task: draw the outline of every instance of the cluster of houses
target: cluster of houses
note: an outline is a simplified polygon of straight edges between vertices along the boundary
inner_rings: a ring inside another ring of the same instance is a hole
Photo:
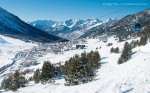
[[[29,66],[34,65],[38,64],[37,58],[38,59],[39,57],[43,57],[43,56],[48,54],[49,53],[59,54],[63,54],[63,52],[71,50],[80,49],[84,49],[86,47],[83,43],[87,42],[86,41],[82,39],[80,40],[74,40],[67,42],[51,43],[43,43],[45,44],[40,43],[39,45],[27,50],[21,51],[17,53],[14,60],[18,61],[16,62],[19,63],[20,67],[20,69],[23,67],[31,67]],[[81,43],[83,44],[78,44]]]
[[[78,40],[74,40],[67,42],[51,43],[45,43],[43,44],[41,43],[37,46],[32,47],[34,48],[23,50],[25,51],[20,51],[16,54],[14,60],[13,58],[13,63],[7,65],[1,68],[0,67],[0,72],[1,72],[8,68],[9,67],[10,67],[10,71],[12,71],[12,72],[16,70],[16,69],[19,70],[24,69],[24,67],[30,67],[32,65],[37,65],[38,63],[38,58],[48,54],[49,53],[53,53],[57,55],[58,54],[63,54],[63,52],[71,50],[82,49],[83,49],[87,46],[85,46],[86,41],[83,39],[76,39]],[[61,63],[57,63],[53,65],[59,66],[57,65],[61,65]],[[26,71],[24,72],[31,72],[34,70],[29,71],[31,70],[29,69]],[[25,71],[21,72],[21,73],[25,73],[23,72]],[[9,73],[9,75],[11,74],[13,73]]]

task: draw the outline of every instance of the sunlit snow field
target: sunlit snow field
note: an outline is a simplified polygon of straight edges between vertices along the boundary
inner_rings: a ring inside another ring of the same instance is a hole
[[[117,64],[118,58],[120,57],[121,53],[118,54],[110,53],[110,48],[112,47],[116,47],[118,46],[122,51],[125,42],[117,43],[117,42],[114,37],[110,37],[107,44],[103,42],[98,39],[87,39],[87,43],[86,44],[87,48],[85,49],[80,49],[68,51],[64,52],[64,54],[57,54],[49,53],[46,55],[38,59],[40,63],[39,65],[35,66],[27,67],[30,68],[41,68],[43,64],[43,60],[44,61],[48,60],[53,63],[61,62],[63,63],[71,57],[76,54],[79,54],[85,51],[89,52],[92,50],[96,50],[97,46],[98,47],[97,51],[100,53],[102,60],[100,61],[102,64],[101,68],[98,71],[94,81],[88,83],[75,86],[65,86],[64,84],[65,82],[63,78],[56,78],[55,83],[53,84],[48,84],[44,85],[40,84],[34,84],[34,82],[30,82],[28,86],[24,88],[18,89],[19,90],[15,93],[149,93],[150,91],[150,48],[149,50],[150,43],[145,46],[138,47],[133,49],[132,51],[136,53],[132,55],[132,59],[120,65]],[[10,62],[11,62],[11,58],[13,58],[16,52],[24,49],[28,49],[34,46],[34,44],[28,44],[28,45],[21,41],[12,41],[15,42],[21,42],[16,45],[12,43],[11,39],[6,38],[2,37],[7,43],[5,44],[0,46],[1,47],[0,64],[1,66]],[[107,46],[108,43],[113,43],[113,46]],[[3,92],[6,93],[14,93],[10,91],[6,91],[8,92]],[[27,76],[32,76],[32,74],[28,74]],[[131,40],[127,41],[131,43]]]

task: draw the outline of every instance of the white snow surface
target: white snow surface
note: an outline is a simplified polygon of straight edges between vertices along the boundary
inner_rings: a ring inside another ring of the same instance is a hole
[[[97,39],[90,39],[86,40],[88,41],[86,45],[89,46],[85,49],[81,50],[82,49],[77,50],[73,50],[65,52],[62,54],[54,55],[56,54],[48,54],[44,56],[45,57],[38,59],[42,62],[44,59],[49,60],[53,63],[61,61],[63,62],[71,57],[76,54],[80,54],[81,52],[86,51],[88,52],[92,50],[96,50],[96,48],[101,46],[101,49],[98,49],[102,59],[101,61],[102,65],[100,69],[98,70],[97,75],[94,81],[88,83],[75,86],[65,86],[64,84],[65,82],[63,78],[61,79],[56,79],[54,84],[48,84],[44,85],[40,84],[34,84],[34,82],[30,82],[28,86],[24,88],[18,89],[19,90],[15,93],[150,93],[150,51],[149,46],[150,48],[150,43],[145,46],[137,47],[131,51],[136,52],[132,55],[132,59],[120,65],[117,64],[118,58],[120,57],[121,53],[118,54],[110,53],[110,49],[111,47],[115,47],[119,46],[120,50],[123,48],[125,42],[119,43],[116,42],[114,38],[110,37],[108,43],[113,43],[113,46],[108,47],[107,44],[102,42]],[[7,91],[1,90],[1,92],[8,93],[13,93],[15,92]],[[41,65],[33,68],[35,68],[42,67],[42,63]],[[128,40],[129,43],[132,40]]]
[[[19,51],[23,51],[23,50],[32,48],[32,47],[37,45],[35,44],[27,43],[23,41],[16,39],[11,38],[6,36],[0,35],[0,67],[4,66],[4,65],[12,63],[13,59],[18,52]]]

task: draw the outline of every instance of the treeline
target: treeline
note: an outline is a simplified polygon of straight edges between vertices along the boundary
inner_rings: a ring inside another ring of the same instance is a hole
[[[44,62],[44,63],[42,67],[42,68],[41,72],[40,69],[37,69],[34,73],[33,77],[28,79],[25,78],[25,76],[21,75],[19,71],[17,70],[15,73],[8,76],[4,76],[6,77],[2,80],[1,85],[1,89],[3,89],[7,91],[9,90],[16,91],[21,87],[26,87],[29,81],[35,80],[34,81],[35,83],[39,83],[41,82],[43,84],[50,83],[54,82],[53,78],[57,76],[61,76],[62,75],[61,68],[62,67],[59,67],[55,66],[48,61]]]
[[[89,82],[93,80],[96,75],[96,72],[97,70],[100,66],[101,65],[99,61],[100,61],[101,58],[100,57],[99,52],[95,51],[96,52],[92,51],[90,53],[86,53],[86,52],[81,53],[81,55],[77,55],[77,54],[69,59],[70,60],[66,61],[64,65],[58,66],[60,67],[55,66],[49,62],[48,61],[43,64],[42,71],[41,71],[38,69],[34,72],[33,79],[35,82],[36,83],[42,82],[41,83],[43,84],[48,83],[52,83],[54,82],[54,78],[57,77],[62,77],[62,76],[64,77],[66,82],[65,85],[76,85]]]
[[[120,52],[119,47],[115,48],[112,47],[110,50],[110,53],[117,53],[118,54]]]
[[[77,54],[69,59],[70,60],[66,61],[64,67],[63,65],[63,70],[66,83],[66,85],[76,85],[89,82],[93,80],[96,75],[96,72],[97,70],[100,66],[101,65],[99,61],[101,60],[99,53],[100,52],[94,51],[96,52],[92,51],[90,53],[86,53],[86,52],[81,53],[81,55],[77,55]]]
[[[15,91],[19,88],[21,87],[25,87],[28,83],[28,81],[24,76],[20,74],[18,70],[11,76],[7,77],[2,80],[1,85],[1,89],[3,89],[7,91],[10,90]]]
[[[33,80],[36,83],[43,83],[41,84],[51,83],[55,82],[55,78],[60,77],[64,77],[66,82],[65,85],[76,85],[89,82],[93,80],[96,75],[97,69],[101,66],[100,62],[101,58],[98,51],[92,51],[88,53],[84,52],[80,54],[81,55],[76,54],[67,61],[66,61],[64,65],[57,66],[52,64],[48,61],[44,62],[42,69],[36,69],[36,71],[34,73],[33,77],[29,78],[28,80],[17,70],[15,73],[5,77],[2,81],[1,84],[1,89],[8,90],[16,91],[21,87],[26,87],[28,83],[28,82]]]
[[[140,38],[140,42],[139,40],[134,41],[136,40],[132,40],[132,42],[130,43],[126,42],[123,49],[122,53],[119,59],[118,60],[118,64],[122,64],[122,63],[126,62],[131,59],[132,53],[132,49],[138,46],[145,46],[149,40],[147,36],[143,36]],[[111,49],[111,51],[112,51],[112,50]]]
[[[42,67],[42,71],[41,71],[38,69],[34,72],[33,79],[35,83],[37,83],[41,82],[43,84],[49,83],[53,83],[54,82],[54,78],[56,77],[60,77],[62,74],[62,68],[60,65],[59,67],[55,66],[48,61],[45,61]]]

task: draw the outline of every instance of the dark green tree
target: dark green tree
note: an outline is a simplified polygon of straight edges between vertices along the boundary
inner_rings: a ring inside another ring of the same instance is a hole
[[[100,66],[100,56],[98,51],[94,52],[94,51],[89,52],[91,53],[82,52],[80,56],[76,54],[76,55],[72,57],[67,61],[66,60],[64,67],[63,65],[63,69],[65,77],[66,85],[77,85],[82,83],[86,83],[92,81],[94,78],[96,71]]]
[[[110,50],[110,53],[114,53],[114,49],[113,46]]]
[[[121,64],[127,61],[131,58],[132,50],[131,52],[131,48],[130,45],[127,41],[124,46],[124,48],[122,52],[121,56],[118,61],[118,64]]]
[[[112,47],[110,50],[110,53],[119,53],[120,52],[119,47],[115,48]]]
[[[55,68],[49,61],[45,61],[47,62],[44,62],[42,69],[41,76],[40,74],[40,79],[43,84],[47,83],[51,83],[52,82],[55,75],[55,71],[54,73]]]
[[[21,76],[19,72],[20,71],[16,71],[13,76],[7,77],[5,77],[1,83],[1,88],[5,90],[11,90],[15,91],[19,88],[21,87],[25,87],[28,82],[27,81],[24,76]]]
[[[16,70],[16,72],[14,74],[15,82],[15,86],[16,84],[17,88],[20,88],[20,81],[19,83],[20,78],[20,74],[18,70]]]
[[[39,83],[40,81],[40,76],[41,74],[39,68],[34,72],[33,78],[35,83]]]
[[[146,45],[148,41],[148,37],[146,36],[142,36],[139,43],[140,46],[145,46]]]
[[[119,53],[120,52],[119,47],[118,47],[114,49],[114,53]]]

